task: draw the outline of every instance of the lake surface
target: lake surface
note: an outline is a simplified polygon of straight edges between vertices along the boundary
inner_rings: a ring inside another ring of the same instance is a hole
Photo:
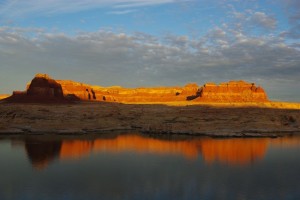
[[[0,138],[0,196],[0,200],[31,199],[131,199],[225,199],[300,199],[300,137],[275,138],[277,139],[266,138],[217,139],[198,137],[155,138],[143,136],[138,134],[119,134],[88,137],[66,137],[40,136]]]

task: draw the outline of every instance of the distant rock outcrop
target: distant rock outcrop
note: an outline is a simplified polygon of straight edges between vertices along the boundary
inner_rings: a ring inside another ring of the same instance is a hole
[[[244,81],[231,81],[217,85],[213,83],[208,83],[203,86],[199,91],[199,96],[198,101],[221,102],[264,102],[268,101],[267,96],[265,92],[262,87],[258,87],[253,83],[248,83]]]
[[[37,74],[31,82],[27,91],[27,95],[32,96],[55,97],[53,98],[63,98],[63,91],[61,85],[58,83],[56,81],[46,74]]]
[[[266,93],[261,87],[257,87],[254,83],[248,83],[244,81],[232,81],[218,85],[214,83],[207,83],[200,88],[196,83],[190,83],[182,87],[166,87],[144,88],[123,88],[119,86],[107,87],[93,86],[72,81],[66,81],[60,80],[56,82],[61,84],[65,95],[76,95],[80,100],[95,101],[122,102],[127,102],[131,103],[138,102],[161,102],[184,101],[222,102],[264,102],[268,101]]]
[[[142,88],[125,88],[118,86],[107,87],[95,86],[69,80],[55,80],[51,78],[46,74],[37,74],[27,87],[27,91],[14,91],[13,95],[7,99],[13,101],[27,101],[32,102],[39,101],[43,102],[64,101],[101,101],[127,103],[147,102],[151,103],[185,101],[212,102],[216,103],[237,102],[264,102],[268,101],[267,96],[263,88],[257,86],[253,83],[248,83],[244,81],[231,81],[217,85],[214,83],[207,83],[200,87],[195,83],[190,83],[182,87],[164,87]]]
[[[68,96],[73,95],[82,100],[96,100],[97,98],[94,93],[93,89],[90,85],[73,81],[69,80],[57,80],[57,84],[58,82],[61,86],[63,90],[63,92],[65,96],[70,95]]]
[[[199,86],[195,83],[190,83],[183,87],[162,87],[142,88],[144,87],[136,88],[124,88],[120,86],[103,87],[99,86],[94,86],[82,83],[69,80],[56,80],[61,85],[65,96],[74,95],[80,99],[86,101],[96,101],[119,102],[160,102],[181,101],[185,101],[187,98],[187,96],[192,96],[196,94],[199,88]]]
[[[62,88],[60,84],[46,74],[36,74],[36,75],[28,86],[26,91],[14,91],[12,96],[8,97],[5,101],[10,102],[31,103],[64,103],[69,101],[64,97],[64,96]]]

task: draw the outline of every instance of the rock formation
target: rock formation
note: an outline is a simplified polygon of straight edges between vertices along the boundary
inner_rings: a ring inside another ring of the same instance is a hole
[[[214,84],[216,83],[206,83],[203,87],[199,89],[199,96],[198,101],[221,102],[264,102],[268,101],[267,96],[265,92],[262,87],[258,87],[253,83],[248,83],[244,81],[230,81],[226,83],[222,83],[219,85]]]
[[[192,101],[215,102],[219,102],[223,103],[228,102],[264,102],[268,101],[267,96],[263,89],[261,87],[257,87],[254,83],[248,83],[244,81],[231,81],[227,83],[222,83],[219,85],[212,83],[206,83],[204,86],[200,87],[195,83],[190,83],[182,87],[167,87],[145,88],[123,88],[119,86],[109,87],[105,87],[93,86],[72,81],[66,81],[60,80],[56,82],[61,84],[65,95],[73,94],[82,100],[97,101],[120,102],[160,102],[183,101]]]
[[[198,92],[199,86],[195,83],[190,83],[183,87],[162,87],[146,88],[142,87],[138,88],[125,88],[118,86],[104,87],[98,86],[94,86],[69,80],[57,80],[58,83],[61,84],[65,96],[74,95],[78,97],[79,99],[87,101],[96,101],[119,102],[160,102],[181,101],[185,101],[188,96],[193,96]]]
[[[87,101],[101,101],[127,103],[143,102],[147,102],[151,103],[185,101],[208,102],[220,103],[233,102],[264,102],[268,101],[266,93],[261,87],[257,87],[254,83],[248,83],[244,81],[231,81],[217,85],[214,83],[207,83],[200,88],[196,83],[190,83],[182,87],[165,87],[143,88],[125,88],[118,86],[107,87],[95,86],[69,80],[54,80],[45,74],[37,74],[27,87],[27,91],[15,91],[13,94],[13,99],[25,99],[23,100],[33,99],[46,101],[61,100],[76,101],[80,100]]]
[[[27,91],[27,95],[32,96],[55,97],[58,98],[63,98],[63,91],[61,85],[51,78],[46,74],[37,74],[31,82]]]
[[[11,96],[6,99],[4,99],[8,102],[32,103],[63,103],[67,102],[67,101],[64,96],[62,88],[60,84],[46,74],[36,74],[36,75],[28,86],[26,91],[14,91],[12,96]]]
[[[73,95],[82,100],[91,100],[91,94],[90,92],[92,89],[89,85],[77,82],[76,82],[69,80],[57,80],[57,84],[58,82],[61,86],[66,97],[72,95]]]

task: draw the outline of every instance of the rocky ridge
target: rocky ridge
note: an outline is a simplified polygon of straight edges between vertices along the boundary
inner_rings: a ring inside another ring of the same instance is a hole
[[[94,86],[70,80],[55,80],[46,74],[37,74],[27,87],[27,91],[14,91],[12,96],[8,100],[12,102],[39,102],[57,102],[82,100],[83,101],[99,101],[108,102],[131,103],[149,103],[172,102],[204,102],[225,103],[268,102],[267,96],[263,88],[257,86],[253,83],[249,83],[244,81],[231,81],[217,85],[214,83],[206,83],[201,87],[194,83],[189,83],[182,87],[178,86],[172,87],[157,87],[147,88],[143,87],[137,88],[125,88],[118,86],[108,87]]]
[[[199,94],[201,98],[198,99],[202,101],[221,102],[264,102],[268,101],[267,96],[263,88],[262,88],[258,86],[258,87],[253,83],[248,83],[244,81],[228,81],[230,82],[218,84],[217,86],[215,83],[207,83],[200,89]]]
[[[244,81],[231,81],[217,85],[213,83],[207,83],[201,87],[194,83],[190,83],[182,87],[177,86],[175,87],[166,87],[144,88],[134,88],[112,87],[107,87],[93,86],[86,84],[73,81],[57,80],[61,85],[64,92],[65,96],[74,95],[82,100],[93,101],[119,102],[123,103],[148,102],[152,103],[157,102],[167,102],[186,101],[209,102],[268,102],[267,95],[262,87],[257,86],[253,83],[248,83]]]

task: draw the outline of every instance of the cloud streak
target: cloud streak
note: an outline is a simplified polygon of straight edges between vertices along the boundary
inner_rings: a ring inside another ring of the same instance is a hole
[[[104,7],[119,8],[117,9],[124,8],[131,8],[145,6],[150,6],[171,3],[175,3],[177,0],[84,0],[86,1],[78,0],[25,0],[27,1],[19,0],[4,0],[0,5],[0,15],[4,16],[15,17],[30,15],[47,15],[63,13],[69,13],[87,10],[99,8]]]

